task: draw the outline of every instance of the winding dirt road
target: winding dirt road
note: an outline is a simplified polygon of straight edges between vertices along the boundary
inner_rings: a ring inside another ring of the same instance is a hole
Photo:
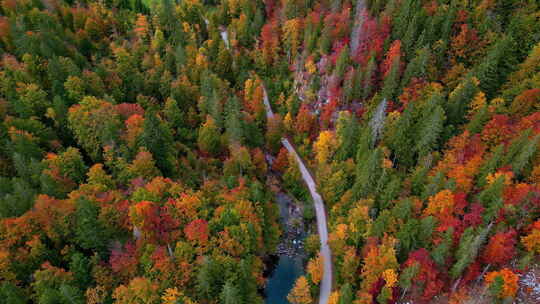
[[[331,252],[328,243],[328,233],[326,215],[323,201],[316,189],[316,183],[292,145],[287,138],[282,138],[281,141],[284,147],[295,157],[302,175],[302,177],[308,188],[314,203],[316,213],[317,225],[321,245],[320,250],[321,255],[323,258],[323,274],[320,287],[319,304],[327,304],[332,290],[332,265]],[[264,106],[265,104],[267,118],[270,118],[274,116],[265,87],[263,87],[264,91]],[[229,48],[228,33],[225,29],[221,29],[220,34],[228,50]],[[209,21],[205,20],[207,24]]]
[[[292,145],[287,138],[282,138],[281,141],[284,147],[295,157],[302,175],[302,177],[308,187],[314,203],[316,213],[317,225],[321,245],[320,250],[323,260],[323,274],[320,287],[319,304],[327,304],[328,302],[332,287],[332,265],[331,252],[328,243],[328,233],[326,215],[323,201],[316,189],[316,183]],[[264,103],[266,110],[267,117],[270,118],[274,116],[274,114],[271,108],[266,90],[264,88]]]

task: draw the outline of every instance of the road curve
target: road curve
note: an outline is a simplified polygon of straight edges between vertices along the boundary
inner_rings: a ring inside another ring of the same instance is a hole
[[[304,181],[308,187],[309,191],[314,203],[316,213],[317,225],[321,245],[320,250],[321,255],[323,258],[323,275],[321,281],[319,299],[319,304],[326,304],[328,303],[332,288],[332,265],[331,252],[328,243],[328,233],[326,215],[323,201],[316,189],[316,183],[292,145],[287,138],[282,138],[281,141],[283,145],[296,159]],[[264,95],[263,99],[266,110],[267,119],[274,116],[265,87],[263,86]],[[223,29],[220,31],[221,37],[229,50],[228,32]]]
[[[295,158],[302,175],[302,177],[308,188],[314,203],[316,213],[317,225],[321,245],[320,250],[321,255],[323,258],[323,274],[320,287],[319,304],[327,304],[331,293],[332,285],[332,265],[331,252],[328,243],[328,233],[326,215],[323,201],[316,189],[316,183],[292,145],[287,138],[282,138],[281,141],[283,145]],[[274,117],[265,87],[264,89],[264,103],[266,110],[267,118]]]

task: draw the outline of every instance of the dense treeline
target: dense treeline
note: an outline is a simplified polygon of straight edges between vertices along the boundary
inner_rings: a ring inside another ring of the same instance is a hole
[[[519,294],[521,301],[538,301],[538,295],[527,295],[527,286],[518,280],[535,267],[538,256],[540,204],[540,43],[539,5],[533,1],[319,1],[308,11],[288,10],[296,1],[287,1],[262,29],[263,48],[274,36],[265,36],[265,27],[281,28],[281,43],[272,53],[281,52],[289,58],[292,71],[282,83],[293,85],[289,96],[277,97],[285,127],[315,171],[330,215],[331,244],[336,276],[335,292],[329,300],[333,303],[394,303],[398,301],[463,303],[472,300],[489,303],[511,301]],[[320,277],[320,259],[314,251],[306,277],[300,278],[290,296],[294,303],[309,303],[309,297],[316,296]],[[268,62],[278,71],[282,62]]]
[[[274,252],[281,232],[272,193],[265,187],[267,167],[264,156],[266,119],[260,98],[262,90],[260,82],[250,71],[256,68],[251,52],[264,18],[263,3],[256,1],[237,1],[218,5],[196,1],[156,1],[151,5],[137,1],[7,1],[1,1],[0,34],[1,69],[0,182],[0,297],[8,303],[212,303],[261,303],[259,290],[263,285],[264,257]],[[238,34],[231,41],[232,50],[219,36],[222,24]]]
[[[140,1],[0,0],[0,218],[0,298],[17,303],[262,303],[258,290],[264,286],[264,257],[274,252],[279,239],[278,213],[266,180],[269,170],[281,173],[284,186],[299,199],[309,200],[297,167],[279,141],[283,134],[290,137],[317,177],[318,188],[327,205],[335,281],[330,303],[395,303],[399,301],[465,303],[472,298],[488,303],[532,299],[521,277],[535,269],[540,249],[540,8],[536,1],[498,0],[319,0]],[[288,299],[293,303],[310,304],[317,298],[323,260],[318,254],[318,236],[310,235],[305,244],[310,255],[306,275],[299,278]],[[266,87],[277,116],[267,120],[262,98]],[[266,154],[276,156],[270,167]]]

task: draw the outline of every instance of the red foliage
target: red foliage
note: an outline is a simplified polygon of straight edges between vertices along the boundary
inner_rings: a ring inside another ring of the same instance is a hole
[[[304,23],[306,27],[309,25],[315,27],[321,22],[321,18],[320,5],[318,4],[316,4],[316,8],[314,10],[310,11],[308,15],[305,17],[304,22]]]
[[[171,273],[175,271],[174,266],[171,259],[168,254],[166,248],[162,246],[159,246],[154,252],[151,257],[153,262],[154,262],[154,268],[161,271],[163,273]]]
[[[370,294],[373,295],[373,299],[375,299],[376,299],[376,297],[382,290],[385,284],[385,282],[383,278],[380,278],[379,280],[373,283],[370,290],[369,291]],[[374,300],[373,302],[374,304],[377,302]]]
[[[519,114],[526,114],[533,110],[535,106],[540,103],[540,88],[536,88],[534,89],[526,90],[519,95],[515,97],[515,98],[511,106],[511,112]]]
[[[266,159],[263,151],[259,148],[256,148],[251,151],[253,163],[257,169],[261,174],[265,174],[268,168],[267,167]]]
[[[171,215],[169,210],[170,206],[169,205],[163,206],[159,209],[159,217],[157,225],[155,225],[155,233],[159,240],[164,243],[168,243],[173,241],[177,238],[179,233],[177,229],[179,225],[178,220],[174,219]]]
[[[121,227],[127,230],[131,228],[131,226],[129,216],[129,212],[130,204],[129,200],[123,200],[113,205],[116,211],[120,218],[118,221],[121,225]]]
[[[374,304],[378,304],[377,297],[381,292],[386,283],[384,279],[380,278],[379,280],[373,283],[368,293],[372,295],[372,303]],[[395,287],[392,288],[392,293],[391,298],[387,299],[388,300],[384,303],[392,304],[396,303],[397,299],[398,299],[400,294],[399,292],[399,288]],[[366,302],[361,302],[364,303]]]
[[[427,83],[424,79],[418,78],[414,77],[416,78],[412,78],[408,86],[403,89],[403,93],[398,97],[399,101],[403,104],[403,108],[401,111],[409,104],[407,103],[417,100],[420,96],[420,91],[424,88]]]
[[[460,9],[457,13],[456,19],[454,24],[454,28],[457,30],[462,25],[466,22],[467,22],[468,17],[468,13],[466,10],[462,9]]]
[[[479,261],[475,261],[472,263],[467,267],[462,279],[460,282],[460,285],[466,285],[466,283],[470,282],[478,278],[481,273],[481,265]]]
[[[515,250],[516,238],[517,232],[513,229],[508,230],[510,231],[505,232],[501,232],[497,233],[490,238],[488,243],[483,252],[481,257],[484,263],[489,264],[494,264],[500,266],[504,265],[508,262],[515,256],[516,252]]]
[[[463,215],[464,214],[464,210],[468,205],[467,199],[467,194],[463,192],[459,192],[454,194],[454,213],[459,215]]]
[[[366,107],[362,106],[356,109],[355,114],[357,118],[362,118],[363,116],[367,111]]]
[[[131,277],[136,274],[138,261],[137,252],[137,248],[135,244],[131,242],[129,242],[124,245],[124,248],[117,249],[113,249],[110,257],[109,262],[113,271],[126,277]]]
[[[276,7],[275,0],[264,0],[264,4],[266,15],[269,19],[272,17],[275,11],[275,5]]]
[[[344,47],[348,45],[348,40],[347,42],[340,40],[342,41],[336,41],[336,43],[334,44],[332,53],[329,55],[329,59],[333,66],[334,65],[335,65],[337,61],[340,56],[342,51],[343,51]]]
[[[469,28],[468,24],[462,24],[460,28],[459,34],[454,37],[451,42],[451,53],[453,57],[453,63],[457,59],[466,61],[471,59],[474,54],[474,52],[478,50],[478,37],[477,32],[474,28],[472,29]]]
[[[267,64],[271,64],[277,55],[277,51],[279,47],[279,23],[275,19],[268,22],[262,27],[261,32],[261,38],[262,44],[261,46],[263,54],[264,59]]]
[[[137,114],[141,116],[144,116],[145,111],[144,110],[139,104],[133,103],[122,103],[115,106],[116,110],[117,113],[125,119],[126,119],[135,114]]]
[[[272,165],[272,169],[279,172],[284,172],[285,170],[288,166],[288,152],[286,148],[282,146],[277,156]]]
[[[375,34],[377,30],[377,26],[376,19],[370,16],[369,15],[366,9],[364,9],[361,14],[361,18],[364,20],[361,27],[358,48],[355,54],[351,54],[354,60],[364,66],[367,63],[369,52],[371,45],[371,39]]]
[[[409,254],[407,261],[403,264],[403,268],[418,264],[419,268],[418,272],[413,280],[413,286],[418,286],[423,285],[424,287],[421,298],[426,301],[430,300],[442,290],[444,283],[440,278],[439,271],[438,271],[434,262],[431,258],[429,253],[426,249],[422,248]]]
[[[425,10],[429,16],[434,16],[437,11],[438,7],[438,5],[437,1],[433,0],[432,1],[425,4],[424,7]]]
[[[39,224],[43,232],[52,240],[56,241],[61,239],[64,235],[70,231],[69,222],[65,220],[67,218],[75,211],[74,204],[67,200],[59,200],[44,194],[41,194],[36,197],[34,207],[28,215],[32,222]]]
[[[540,133],[540,112],[536,112],[524,117],[517,121],[506,115],[496,115],[487,123],[482,132],[481,136],[483,141],[484,141],[489,145],[495,146],[501,143],[508,144],[517,136],[527,129],[532,129],[533,136],[536,134]]]
[[[540,101],[540,88],[536,88],[528,90],[527,90],[523,92],[515,98],[517,98],[527,100],[532,103],[534,103]]]
[[[307,133],[309,136],[313,130],[313,125],[315,121],[315,116],[311,113],[306,104],[302,104],[302,105],[296,118],[296,130],[300,133]]]
[[[447,215],[440,218],[439,219],[439,224],[437,228],[437,231],[441,232],[445,232],[446,231],[450,228],[454,228],[454,235],[459,234],[463,231],[461,223],[458,218],[452,215]]]
[[[4,40],[5,39],[6,41],[10,34],[10,26],[8,18],[3,16],[1,17],[0,18],[0,39]]]
[[[384,60],[381,65],[380,70],[381,73],[385,78],[389,72],[390,71],[395,60],[400,60],[401,54],[401,41],[399,40],[395,40],[392,44],[387,52]]]
[[[132,114],[134,115],[129,116],[125,122],[126,131],[124,137],[127,142],[130,146],[134,146],[139,135],[142,134],[144,126],[144,119],[142,115],[136,114]]]
[[[209,230],[207,221],[203,219],[197,219],[188,224],[184,229],[184,232],[188,240],[193,241],[197,241],[201,244],[203,245],[207,243],[209,235]]]
[[[485,126],[482,132],[482,139],[488,144],[495,146],[501,143],[506,143],[511,139],[513,134],[511,126],[511,121],[508,115],[494,115],[494,116]]]
[[[531,231],[536,230],[540,230],[540,219],[536,221],[530,225],[526,229],[526,231],[530,233]]]
[[[482,222],[482,213],[483,213],[485,209],[484,208],[481,204],[477,203],[473,203],[470,208],[469,212],[464,216],[463,221],[464,225],[468,227],[471,226],[475,227],[476,226],[480,225]]]
[[[328,93],[328,99],[333,100],[339,99],[342,94],[342,90],[341,79],[334,74],[335,75],[330,76],[328,82],[328,89],[327,87]]]
[[[375,19],[368,16],[367,15],[362,26],[362,35],[357,52],[353,56],[354,60],[362,65],[366,64],[369,57],[372,53],[379,61],[381,58],[385,40],[388,38],[391,32],[391,26],[392,22],[390,16],[384,16],[381,21],[377,24]]]
[[[388,100],[387,103],[386,112],[387,114],[392,112],[395,111],[400,111],[400,110],[397,103],[392,100]]]
[[[516,132],[519,132],[530,128],[533,130],[533,134],[537,134],[540,133],[540,111],[539,111],[522,118],[519,122],[516,127]]]
[[[332,116],[335,112],[337,108],[338,104],[337,99],[332,99],[329,103],[324,106],[320,117],[321,125],[324,128],[328,128],[331,126],[331,122]]]
[[[17,7],[17,0],[4,0],[6,1],[2,1],[1,6],[7,11],[15,11]]]
[[[333,41],[339,40],[343,38],[348,37],[350,18],[350,3],[346,3],[340,12],[331,13],[326,15],[324,19],[324,26],[331,29],[331,35],[330,40]]]
[[[479,135],[477,134],[476,134],[471,137],[470,138],[468,143],[464,148],[462,152],[463,157],[463,161],[468,161],[474,158],[474,157],[483,155],[485,151],[485,147]]]
[[[517,206],[519,205],[536,190],[535,187],[529,184],[519,183],[521,184],[512,185],[505,187],[503,195],[505,204]]]
[[[170,215],[169,209],[169,205],[161,207],[153,202],[144,201],[139,203],[135,206],[137,211],[142,219],[142,227],[139,227],[145,234],[150,241],[154,242],[169,243],[178,237],[178,230],[179,222]]]

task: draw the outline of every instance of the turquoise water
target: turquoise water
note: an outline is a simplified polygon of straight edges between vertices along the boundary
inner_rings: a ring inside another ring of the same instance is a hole
[[[266,297],[265,302],[267,304],[290,304],[287,299],[287,295],[294,285],[297,278],[303,274],[302,259],[300,256],[294,257],[293,258],[283,255],[285,256],[280,256],[279,262],[271,276],[268,280],[265,290]]]

